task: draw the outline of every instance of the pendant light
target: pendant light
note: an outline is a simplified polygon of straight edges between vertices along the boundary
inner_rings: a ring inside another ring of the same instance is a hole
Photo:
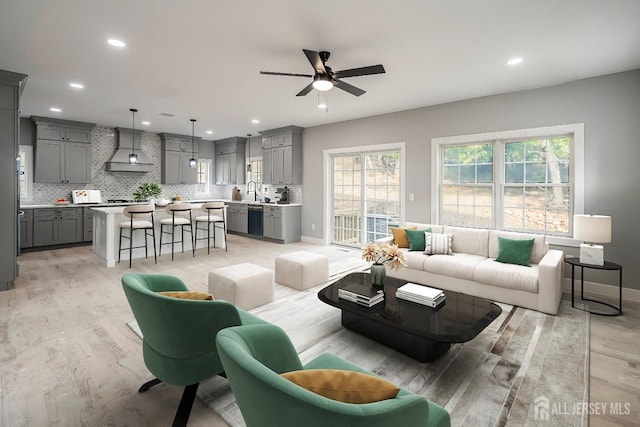
[[[252,135],[251,134],[247,134],[248,148],[248,156],[247,173],[251,173],[252,172],[251,159],[250,151],[251,143],[250,139]]]
[[[197,160],[195,157],[195,145],[194,128],[196,120],[197,119],[190,119],[192,123],[192,156],[189,161],[189,167],[194,169],[197,165]]]
[[[138,157],[136,153],[135,155],[135,113],[139,110],[130,107],[129,111],[132,112],[132,153],[129,154],[129,163],[132,164],[136,164],[138,160]]]

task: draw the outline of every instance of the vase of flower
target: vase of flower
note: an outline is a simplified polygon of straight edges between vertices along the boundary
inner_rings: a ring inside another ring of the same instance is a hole
[[[386,268],[384,264],[380,263],[375,263],[371,265],[370,273],[371,283],[374,286],[382,287],[384,285],[384,281],[386,277]]]
[[[385,263],[389,263],[390,268],[394,270],[398,270],[406,265],[406,259],[404,253],[398,249],[397,245],[393,245],[386,243],[381,244],[367,243],[364,247],[362,253],[362,258],[366,261],[372,263],[370,271],[371,282],[373,286],[383,286],[386,275],[386,268]]]

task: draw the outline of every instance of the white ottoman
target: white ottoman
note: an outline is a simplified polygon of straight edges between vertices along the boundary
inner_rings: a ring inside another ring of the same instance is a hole
[[[273,272],[269,269],[264,268],[250,263],[244,263],[216,269],[209,273],[208,286],[209,292],[217,299],[221,299],[232,303],[241,309],[248,310],[273,301],[274,293],[274,289]]]
[[[328,282],[328,259],[326,256],[304,251],[300,251],[278,256],[275,259],[275,279],[277,283],[301,290],[307,289]]]

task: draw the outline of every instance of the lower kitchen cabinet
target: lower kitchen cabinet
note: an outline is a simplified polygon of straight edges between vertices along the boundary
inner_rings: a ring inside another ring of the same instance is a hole
[[[63,244],[76,243],[83,240],[83,208],[43,208],[34,210],[33,221],[33,247]]]
[[[247,204],[243,203],[229,203],[227,225],[228,231],[243,233],[248,233],[248,208]]]
[[[301,240],[301,206],[289,206],[285,207],[279,206],[265,206],[263,217],[263,236],[272,239],[287,243],[296,242]]]
[[[33,209],[23,209],[23,214],[20,218],[20,249],[29,248],[33,246]]]

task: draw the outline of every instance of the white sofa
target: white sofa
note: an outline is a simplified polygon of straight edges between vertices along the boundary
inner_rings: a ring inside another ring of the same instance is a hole
[[[427,255],[421,251],[410,251],[404,249],[407,259],[407,267],[395,271],[387,268],[387,275],[412,282],[480,297],[532,309],[553,315],[557,314],[561,298],[561,283],[563,263],[563,251],[549,250],[545,236],[541,235],[418,223],[407,221],[403,228],[414,226],[419,230],[430,228],[433,233],[453,234],[452,249],[453,255]],[[502,263],[494,260],[498,255],[498,237],[513,239],[535,239],[530,260],[531,267]],[[390,237],[379,241],[392,241],[394,237]]]

